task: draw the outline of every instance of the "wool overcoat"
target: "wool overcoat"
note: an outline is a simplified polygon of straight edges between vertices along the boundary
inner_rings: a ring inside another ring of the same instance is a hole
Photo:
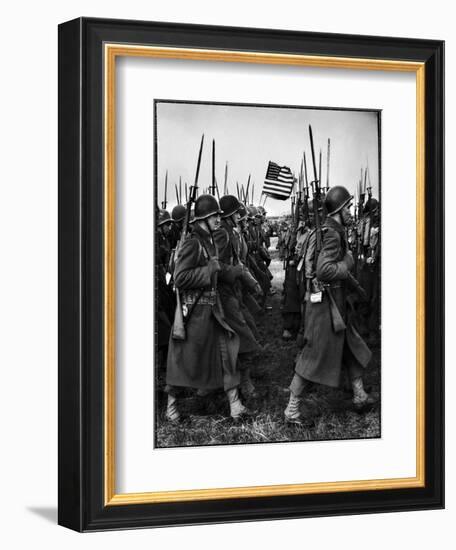
[[[261,347],[256,339],[253,331],[246,319],[246,310],[245,306],[242,302],[242,297],[238,280],[241,276],[244,268],[239,260],[238,242],[231,226],[226,220],[222,220],[222,225],[218,230],[214,232],[214,239],[218,252],[219,259],[223,267],[222,271],[219,275],[219,280],[220,296],[225,317],[228,324],[236,333],[240,339],[240,344],[239,353],[242,354],[260,351]]]
[[[210,258],[216,257],[216,251],[210,239],[210,235],[196,224],[190,238],[185,241],[178,255],[174,275],[175,284],[181,295],[182,302],[186,304],[186,297],[193,296],[194,302],[186,307],[190,312],[186,321],[186,339],[182,341],[174,340],[171,333],[167,362],[167,372],[166,381],[169,386],[187,387],[207,390],[221,388],[227,390],[239,385],[240,379],[237,363],[239,348],[239,338],[227,323],[223,311],[218,290],[215,293],[215,303],[211,306],[207,299],[211,292],[211,271],[208,265]],[[195,298],[201,294],[200,301],[195,303]]]
[[[322,229],[322,247],[316,262],[316,276],[319,282],[328,285],[329,291],[323,290],[322,301],[317,303],[310,301],[306,302],[305,319],[304,346],[296,358],[295,371],[302,377],[308,380],[333,387],[339,387],[343,365],[358,371],[367,366],[371,358],[371,352],[359,334],[354,325],[347,301],[347,282],[348,274],[354,263],[348,250],[344,227],[332,218],[328,217]],[[334,321],[329,292],[331,293],[338,310],[346,325],[344,330],[335,331],[333,325]],[[312,233],[311,239],[316,239],[316,233]]]

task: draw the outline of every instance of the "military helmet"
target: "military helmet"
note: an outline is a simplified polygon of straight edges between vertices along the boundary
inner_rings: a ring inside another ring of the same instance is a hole
[[[186,213],[186,207],[183,205],[176,205],[173,209],[171,215],[173,223],[174,222],[178,222],[182,221],[185,217]]]
[[[239,221],[241,221],[247,218],[248,214],[246,206],[242,203],[241,202],[238,211],[238,215],[239,213],[240,217]]]
[[[372,197],[370,198],[369,198],[365,205],[363,210],[364,214],[370,213],[375,211],[378,208],[379,204],[378,200]]]
[[[213,215],[218,214],[223,214],[223,212],[220,208],[217,200],[214,196],[207,194],[203,194],[198,197],[195,202],[194,213],[194,217],[193,222],[205,219]]]
[[[262,216],[266,216],[267,213],[264,207],[262,206],[258,206],[257,211],[258,209],[258,214]]]
[[[171,217],[168,211],[163,209],[160,209],[158,215],[158,226],[160,226],[167,223],[171,223],[172,222]]]
[[[238,211],[241,205],[240,201],[233,195],[224,195],[220,200],[220,207],[223,212],[223,218],[226,218],[232,215]]]
[[[248,217],[249,219],[253,219],[257,214],[258,213],[257,208],[253,205],[249,205],[247,208]]]
[[[330,215],[336,214],[338,212],[352,201],[353,197],[345,187],[341,186],[335,186],[330,189],[326,195],[325,199],[325,203],[327,214]]]

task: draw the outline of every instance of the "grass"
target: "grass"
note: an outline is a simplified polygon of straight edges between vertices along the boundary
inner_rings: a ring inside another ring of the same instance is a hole
[[[306,426],[291,426],[284,421],[283,412],[287,404],[289,396],[288,386],[293,375],[293,366],[297,348],[294,342],[283,342],[281,338],[282,326],[280,303],[283,275],[282,264],[273,250],[273,261],[270,268],[274,276],[273,283],[276,293],[268,299],[271,307],[259,321],[259,330],[265,350],[249,360],[253,380],[260,397],[245,403],[256,412],[250,419],[238,425],[231,421],[226,397],[222,391],[203,398],[188,390],[179,401],[179,408],[187,420],[176,426],[163,419],[167,399],[163,391],[159,391],[156,437],[156,447],[172,447],[324,440],[372,438],[380,437],[380,407],[376,406],[368,412],[358,413],[353,410],[350,393],[341,389],[333,389],[314,384],[305,395]],[[374,358],[366,372],[365,385],[375,392],[379,392],[380,377],[379,348],[373,348]],[[160,374],[159,387],[163,387],[164,372]]]

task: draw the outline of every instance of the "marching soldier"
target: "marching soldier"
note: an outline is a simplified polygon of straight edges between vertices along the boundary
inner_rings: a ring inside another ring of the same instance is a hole
[[[279,252],[279,259],[284,262],[286,255],[286,237],[288,233],[288,224],[286,220],[280,222],[277,233],[278,239],[276,248]]]
[[[376,198],[370,197],[367,201],[364,207],[362,225],[363,229],[362,236],[362,261],[359,266],[359,282],[365,290],[367,295],[366,301],[358,306],[364,333],[368,338],[369,343],[377,344],[376,337],[380,320],[380,301],[379,297],[380,275],[380,228],[379,203]]]
[[[240,243],[235,229],[240,218],[239,211],[241,204],[234,195],[226,195],[220,199],[220,205],[223,212],[220,228],[215,231],[214,239],[218,252],[219,261],[223,267],[223,272],[219,277],[219,288],[221,301],[227,323],[236,333],[240,339],[239,355],[241,370],[241,390],[245,396],[254,396],[255,392],[248,368],[244,362],[247,355],[262,350],[255,336],[256,329],[254,321],[242,300],[242,285],[254,291],[257,289],[257,282],[246,267],[240,260]]]
[[[321,249],[319,250],[319,234],[317,229],[310,239],[315,240],[314,266],[315,273],[311,282],[311,292],[306,307],[304,346],[296,358],[295,373],[290,386],[290,399],[285,411],[286,420],[293,423],[301,424],[304,420],[300,407],[308,381],[326,385],[332,387],[339,387],[343,366],[347,367],[353,390],[353,402],[356,409],[360,410],[376,401],[364,391],[363,374],[371,358],[371,352],[355,328],[351,319],[347,299],[347,285],[352,279],[353,258],[348,249],[346,237],[346,229],[351,217],[349,208],[352,198],[347,189],[341,186],[337,186],[330,189],[325,199],[327,216],[321,231]]]
[[[220,388],[224,388],[229,401],[231,417],[237,421],[249,413],[248,409],[242,404],[239,391],[240,375],[238,368],[239,337],[227,323],[220,300],[218,279],[223,280],[231,276],[232,267],[220,262],[212,236],[218,229],[222,212],[216,199],[210,195],[200,195],[195,203],[192,235],[182,244],[176,263],[174,274],[175,286],[180,295],[184,320],[185,335],[177,339],[174,325],[169,344],[166,379],[168,398],[166,418],[173,422],[179,422],[180,416],[177,400],[178,388],[182,387],[193,388],[206,392]]]
[[[173,223],[171,227],[170,234],[170,240],[171,248],[175,249],[182,233],[183,225],[186,213],[186,208],[184,205],[178,204],[173,209],[171,213],[171,218]]]
[[[281,337],[285,340],[289,340],[297,337],[298,332],[303,326],[303,304],[305,292],[304,262],[312,224],[313,215],[310,210],[307,221],[304,216],[304,206],[299,209],[299,222],[296,231],[291,233],[288,243],[288,257],[286,260],[286,270],[284,284],[284,291],[282,313],[284,331]]]
[[[167,277],[168,268],[171,250],[168,238],[171,225],[171,220],[169,212],[165,210],[158,211],[157,252],[158,297],[158,325],[157,333],[158,339],[157,343],[159,351],[159,360],[160,366],[163,364],[168,344],[174,309],[174,301],[172,291],[168,284]]]
[[[263,311],[256,298],[262,297],[263,292],[259,283],[255,277],[250,266],[251,266],[251,257],[249,251],[247,239],[247,215],[248,217],[247,210],[244,204],[240,203],[240,207],[238,211],[239,216],[237,225],[234,229],[235,234],[239,244],[239,259],[249,270],[249,272],[255,280],[256,286],[253,288],[243,284],[242,291],[242,301],[248,309],[253,318],[257,318]],[[255,325],[255,329],[253,332],[257,340],[259,340],[259,336]]]

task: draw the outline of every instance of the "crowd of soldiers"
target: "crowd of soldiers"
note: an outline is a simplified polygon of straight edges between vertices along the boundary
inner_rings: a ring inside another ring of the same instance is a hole
[[[198,196],[197,185],[204,135],[200,147],[195,183],[190,189],[186,205],[178,204],[170,213],[164,208],[157,214],[158,335],[159,364],[166,373],[165,391],[167,395],[165,419],[173,424],[182,421],[179,402],[183,388],[192,389],[201,397],[222,389],[226,394],[232,419],[239,422],[254,413],[246,406],[249,398],[258,396],[249,369],[249,357],[262,351],[258,326],[266,307],[266,299],[272,294],[268,226],[264,206],[246,205],[239,196],[228,194],[216,199],[215,146],[213,141],[213,179],[208,191]],[[376,345],[379,334],[380,210],[378,201],[371,196],[371,186],[366,189],[367,169],[364,175],[364,188],[361,180],[356,202],[344,186],[329,187],[329,139],[328,144],[327,186],[321,186],[321,151],[318,171],[315,159],[312,132],[309,128],[315,180],[308,182],[305,154],[302,161],[298,184],[292,199],[292,219],[288,225],[282,224],[278,232],[278,248],[285,272],[282,306],[283,340],[295,339],[299,349],[295,360],[293,376],[289,388],[289,401],[283,413],[287,422],[300,425],[306,422],[303,400],[308,389],[314,383],[336,388],[345,380],[351,384],[353,407],[361,412],[375,403],[377,397],[365,391],[363,377],[373,355],[367,343]]]
[[[166,372],[167,403],[165,417],[170,422],[180,422],[179,397],[182,388],[193,388],[201,397],[221,388],[226,392],[232,419],[239,421],[253,413],[246,407],[246,401],[257,394],[245,359],[261,351],[257,324],[264,312],[267,296],[271,293],[270,244],[264,207],[246,206],[234,195],[226,195],[217,200],[212,194],[198,196],[190,213],[185,205],[176,205],[170,215],[165,209],[158,212],[158,343],[162,365]],[[299,349],[290,386],[290,399],[284,414],[287,421],[296,424],[306,422],[301,408],[303,396],[310,382],[338,388],[346,371],[353,393],[353,405],[360,411],[377,400],[365,391],[363,381],[364,370],[370,362],[371,354],[363,335],[371,342],[379,331],[379,202],[371,196],[357,205],[355,216],[350,214],[353,198],[343,186],[332,187],[318,202],[309,200],[294,207],[295,219],[279,228],[278,243],[280,258],[284,262],[285,276],[282,304],[283,340],[296,339]]]
[[[158,212],[157,268],[158,272],[158,333],[159,363],[166,366],[166,390],[167,396],[166,419],[177,423],[182,418],[177,405],[181,388],[194,388],[201,397],[221,388],[226,392],[232,419],[239,420],[251,413],[242,401],[256,396],[246,358],[261,351],[257,323],[266,306],[266,298],[271,292],[272,275],[268,268],[271,260],[268,250],[270,246],[269,237],[263,229],[266,213],[264,207],[246,206],[234,195],[226,195],[217,200],[211,193],[195,197],[194,208],[190,209],[191,204],[174,206],[171,215],[164,208]]]
[[[365,299],[360,300],[358,295],[356,306],[360,331],[370,344],[377,345],[379,333],[379,315],[380,237],[379,201],[370,195],[365,202],[362,193],[346,228],[347,243],[354,260],[353,274],[366,294]],[[311,233],[315,228],[311,201],[306,208],[301,208],[295,220],[293,216],[283,217],[279,222],[277,234],[278,239],[276,248],[285,271],[285,279],[282,298],[283,340],[287,341],[301,338],[303,329],[304,309],[310,279],[312,275],[311,261],[305,257],[308,252],[308,240]],[[311,249],[309,255],[314,254]]]

